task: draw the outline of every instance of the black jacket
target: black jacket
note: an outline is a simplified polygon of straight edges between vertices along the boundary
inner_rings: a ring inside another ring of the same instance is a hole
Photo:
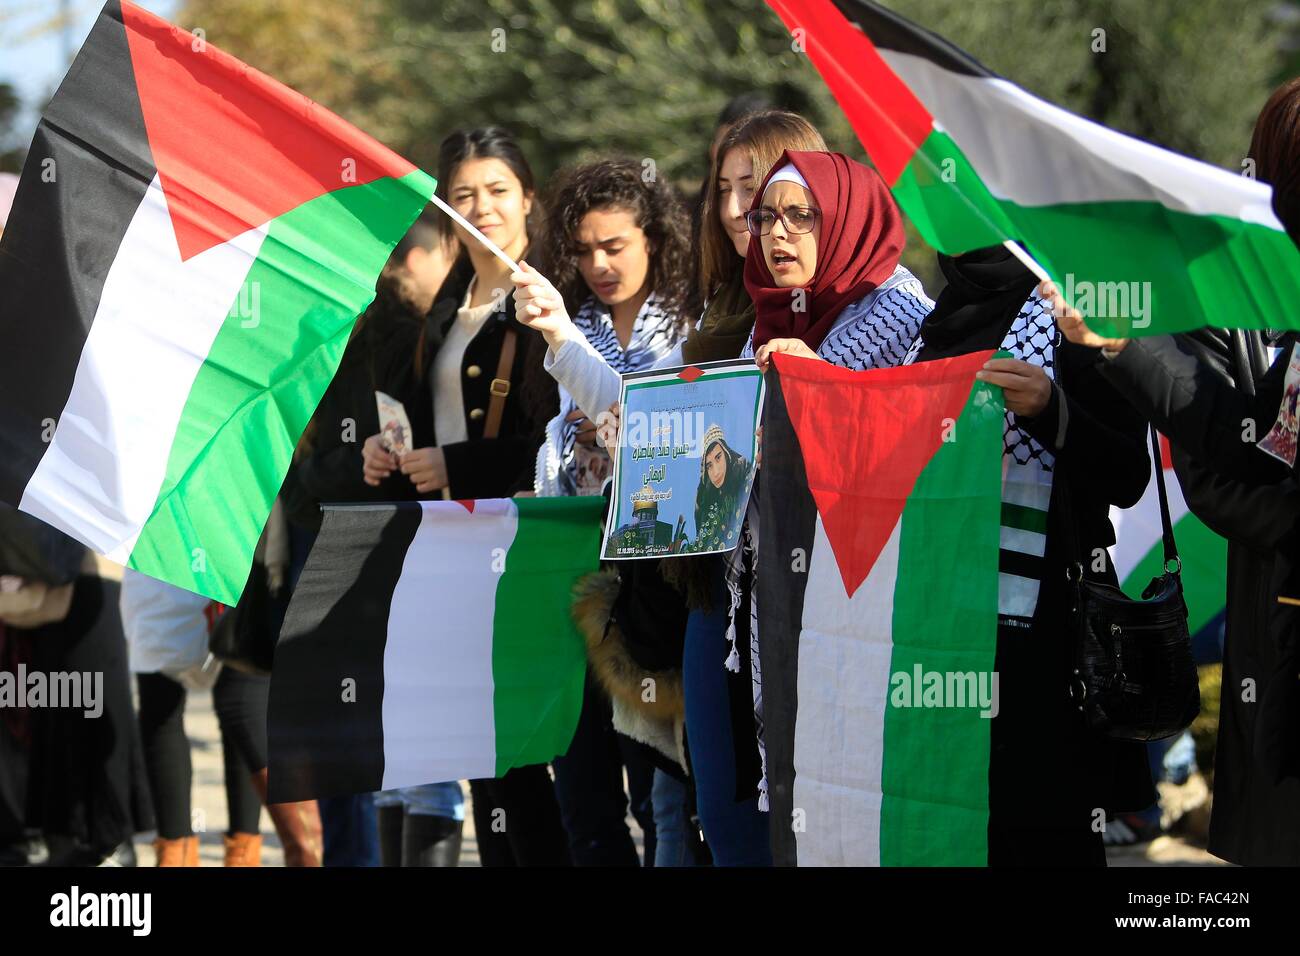
[[[1228,583],[1222,688],[1209,849],[1222,858],[1241,865],[1300,865],[1300,657],[1297,609],[1276,603],[1276,595],[1297,568],[1294,531],[1300,518],[1300,487],[1286,469],[1242,440],[1242,418],[1257,415],[1257,438],[1270,428],[1281,397],[1281,384],[1290,349],[1265,373],[1265,352],[1258,333],[1206,330],[1171,339],[1133,341],[1106,368],[1105,374],[1150,415],[1171,440],[1174,465],[1190,509],[1214,531],[1228,539]]]
[[[464,441],[440,446],[446,459],[452,499],[507,497],[519,490],[532,490],[536,455],[543,442],[545,425],[558,411],[558,388],[542,366],[546,345],[541,334],[519,323],[514,316],[513,298],[507,294],[502,311],[494,312],[466,349],[461,364],[464,411],[468,438]],[[427,320],[422,351],[423,387],[431,405],[434,386],[433,371],[436,354],[453,322],[474,276],[469,261],[463,258],[452,270],[434,302]],[[518,337],[501,426],[496,439],[482,438],[491,396],[491,383],[496,376],[507,329]]]
[[[417,377],[413,359],[420,341],[423,321],[382,282],[379,292],[360,320],[340,363],[340,367],[320,403],[280,493],[292,522],[311,531],[320,528],[320,503],[411,500],[420,497],[407,476],[396,472],[375,488],[363,482],[361,448],[368,437],[380,432],[375,392],[384,391],[404,404],[418,448],[432,443],[433,421],[431,399]]]

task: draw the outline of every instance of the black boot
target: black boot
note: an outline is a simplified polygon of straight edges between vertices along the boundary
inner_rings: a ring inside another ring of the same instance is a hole
[[[458,865],[461,847],[463,823],[443,816],[406,814],[402,842],[402,867],[453,867]]]
[[[390,806],[381,806],[377,808],[378,829],[381,867],[398,867],[402,866],[403,834],[405,809],[402,803]]]

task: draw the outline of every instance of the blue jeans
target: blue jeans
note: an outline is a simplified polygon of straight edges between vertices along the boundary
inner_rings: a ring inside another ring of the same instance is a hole
[[[458,821],[464,821],[464,793],[459,781],[420,785],[377,792],[373,795],[376,807],[395,806],[404,806],[406,814],[415,815],[440,816]]]
[[[685,636],[683,672],[687,736],[696,788],[697,812],[716,866],[771,866],[768,814],[758,811],[756,794],[737,802],[736,758],[725,662],[729,649],[725,636],[729,604],[720,561],[714,571],[711,611],[706,614],[696,609],[690,613]]]
[[[377,813],[372,794],[356,794],[318,800],[323,832],[323,854],[322,865],[328,867],[376,867],[380,865]]]
[[[687,867],[696,865],[691,841],[697,839],[687,818],[687,789],[685,783],[660,769],[655,768],[652,789],[652,799],[656,836],[655,853],[653,861],[655,867]]]

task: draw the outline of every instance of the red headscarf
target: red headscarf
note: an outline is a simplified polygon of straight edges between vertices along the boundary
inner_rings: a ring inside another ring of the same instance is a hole
[[[755,349],[773,338],[799,338],[814,350],[818,348],[843,308],[865,296],[893,274],[905,243],[902,218],[884,180],[873,170],[839,153],[786,150],[767,175],[750,208],[759,208],[770,177],[790,162],[805,180],[822,215],[814,276],[808,285],[804,311],[794,311],[792,289],[777,286],[763,256],[760,238],[752,236],[744,268],[744,284],[757,310],[753,339]]]

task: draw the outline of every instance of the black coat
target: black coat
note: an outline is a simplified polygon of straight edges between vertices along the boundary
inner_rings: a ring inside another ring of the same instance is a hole
[[[1257,438],[1270,428],[1280,400],[1289,347],[1265,375],[1265,352],[1258,333],[1203,330],[1192,335],[1131,342],[1105,371],[1171,440],[1174,465],[1190,509],[1214,531],[1228,539],[1227,598],[1223,675],[1209,848],[1216,855],[1240,865],[1300,865],[1300,690],[1297,609],[1276,603],[1276,595],[1297,568],[1294,531],[1300,518],[1300,487],[1286,470],[1242,440],[1242,417],[1257,416]]]
[[[415,448],[432,444],[433,418],[431,401],[416,372],[414,360],[421,338],[424,321],[397,298],[395,291],[381,284],[380,292],[360,320],[346,348],[338,370],[314,414],[307,437],[280,491],[291,521],[312,531],[320,528],[320,503],[412,500],[420,497],[408,477],[397,471],[376,487],[365,483],[362,476],[362,446],[366,439],[380,431],[375,391],[383,391],[403,403],[412,427]]]
[[[457,499],[506,497],[518,491],[532,489],[536,456],[543,442],[546,423],[558,412],[558,388],[542,367],[546,344],[541,334],[519,323],[515,317],[512,298],[507,294],[503,309],[492,314],[466,349],[461,361],[462,387],[467,440],[441,446],[447,463],[451,497]],[[428,397],[434,392],[433,369],[436,355],[462,304],[474,274],[469,262],[463,258],[452,270],[434,302],[427,320],[422,352],[423,386]],[[518,339],[502,421],[496,439],[483,439],[491,395],[490,386],[496,375],[507,330],[513,330]]]

